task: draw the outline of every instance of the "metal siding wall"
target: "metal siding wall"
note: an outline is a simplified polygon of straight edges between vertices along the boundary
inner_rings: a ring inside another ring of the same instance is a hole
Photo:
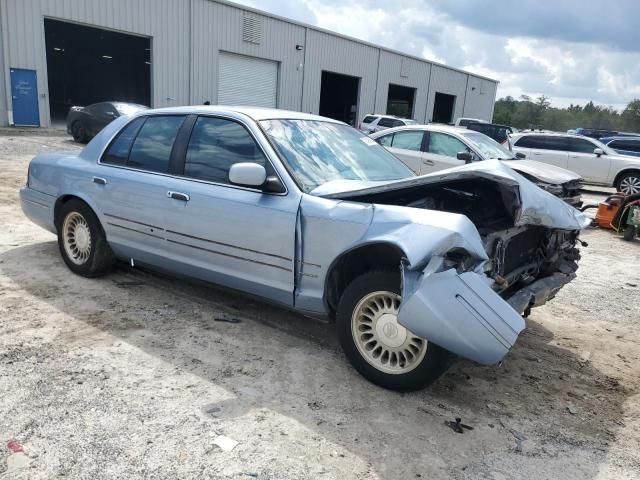
[[[5,20],[4,13],[6,6],[4,1],[0,0],[0,65],[2,69],[0,73],[0,126],[8,126],[7,88],[6,79],[4,56],[4,48],[6,40],[3,36],[3,31],[4,27],[3,24]]]
[[[303,106],[302,111],[317,114],[319,110],[321,83],[321,74],[323,70],[341,74],[349,75],[361,78],[357,116],[358,122],[368,113],[373,113],[375,105],[375,94],[379,49],[353,41],[309,29],[307,37]]]
[[[2,13],[8,20],[8,56],[5,60],[5,68],[11,67],[33,69],[37,71],[40,100],[40,120],[42,125],[50,125],[44,30],[44,16],[93,26],[152,37],[152,102],[154,107],[188,104],[189,54],[189,31],[188,2],[180,0],[21,0],[6,2]]]
[[[467,74],[436,65],[432,65],[432,69],[431,80],[426,118],[427,122],[431,121],[433,112],[435,97],[435,93],[438,92],[456,96],[452,122],[462,115],[465,101],[465,96],[467,85]]]
[[[242,27],[245,10],[207,0],[193,0],[193,24],[192,99],[193,103],[201,103],[209,99],[214,105],[217,101],[218,55],[220,51],[235,53],[279,62],[278,99],[278,108],[296,110],[300,110],[303,72],[303,68],[298,68],[304,61],[304,51],[296,51],[296,45],[304,45],[306,28],[276,19],[251,13],[250,16],[257,16],[262,21],[262,38],[260,44],[245,42],[242,37]]]
[[[382,50],[380,54],[380,65],[379,67],[375,110],[369,113],[386,113],[388,94],[388,88],[390,83],[415,88],[414,109],[413,118],[420,122],[424,122],[426,116],[429,86],[429,77],[432,66],[430,63],[420,61]],[[402,61],[404,60],[408,75],[407,77],[401,76]],[[362,112],[361,118],[368,112]]]
[[[492,121],[493,107],[495,100],[497,86],[496,82],[470,76],[467,90],[465,106],[463,114],[464,117],[478,118],[483,120]]]

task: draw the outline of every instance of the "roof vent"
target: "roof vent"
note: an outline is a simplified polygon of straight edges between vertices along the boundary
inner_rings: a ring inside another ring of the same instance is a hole
[[[243,18],[243,41],[255,44],[260,44],[262,36],[262,23],[260,18],[246,14],[245,14]]]

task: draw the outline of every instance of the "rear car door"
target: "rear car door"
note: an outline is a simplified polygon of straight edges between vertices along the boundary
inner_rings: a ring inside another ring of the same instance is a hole
[[[271,299],[289,305],[293,304],[295,233],[300,195],[294,192],[266,193],[254,188],[247,188],[230,184],[228,177],[230,168],[234,163],[249,162],[264,165],[268,175],[277,175],[265,152],[264,147],[245,124],[233,119],[213,116],[199,116],[194,122],[181,155],[181,166],[177,176],[168,179],[165,191],[166,238],[168,253],[174,269],[185,274]]]
[[[558,166],[567,169],[568,165],[567,138],[562,136],[542,135],[523,135],[513,143],[513,151],[524,153],[527,159],[533,160]]]
[[[108,240],[116,255],[155,265],[161,264],[167,252],[164,239],[167,181],[172,168],[175,140],[185,117],[184,115],[154,115],[136,118],[120,131],[106,149],[100,160],[97,174],[92,179],[92,194]]]
[[[582,176],[585,180],[595,182],[604,183],[608,182],[609,173],[611,168],[611,162],[608,155],[604,154],[599,156],[594,153],[594,149],[599,147],[586,138],[582,138],[568,137],[568,169]]]
[[[457,159],[457,154],[461,152],[468,152],[474,155],[474,152],[465,144],[453,135],[441,132],[429,131],[426,141],[426,151],[423,158],[423,169],[422,174],[433,172],[458,166],[464,165],[465,161]]]
[[[419,175],[426,173],[424,170],[425,165],[423,163],[424,157],[423,148],[424,130],[404,130],[379,137],[377,141],[384,146],[410,168],[415,173]]]

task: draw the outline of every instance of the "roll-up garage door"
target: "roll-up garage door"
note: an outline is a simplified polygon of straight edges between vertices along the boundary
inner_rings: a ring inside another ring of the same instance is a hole
[[[278,62],[240,55],[221,52],[219,56],[218,85],[218,103],[222,105],[234,105],[255,106],[276,108],[277,102]]]

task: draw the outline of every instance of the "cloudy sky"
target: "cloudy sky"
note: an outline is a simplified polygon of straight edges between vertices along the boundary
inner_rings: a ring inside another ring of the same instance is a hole
[[[485,75],[501,81],[497,97],[546,94],[555,106],[566,106],[572,103],[585,104],[588,100],[622,109],[632,98],[640,98],[640,0],[611,0],[604,2],[585,0],[352,0],[235,0],[241,3],[398,50]]]

